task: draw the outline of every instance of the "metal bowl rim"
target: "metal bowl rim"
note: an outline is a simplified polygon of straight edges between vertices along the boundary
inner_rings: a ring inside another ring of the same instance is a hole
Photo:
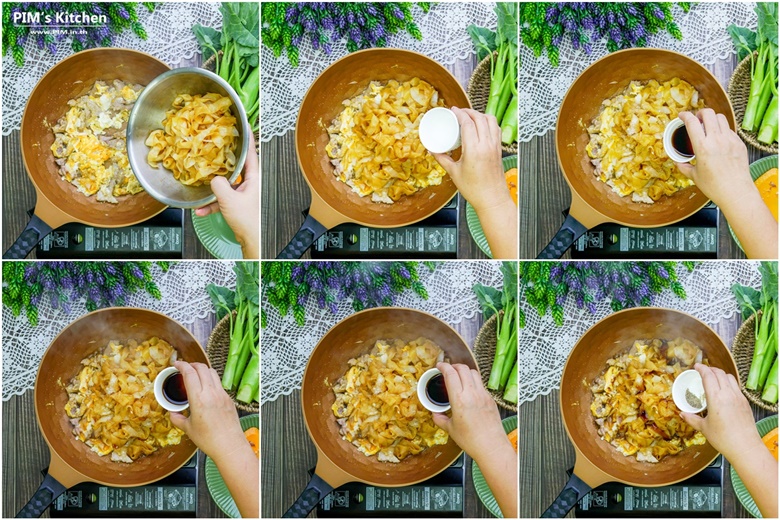
[[[241,152],[237,160],[235,169],[228,180],[232,185],[243,169],[248,151],[250,130],[245,110],[242,103],[237,94],[227,81],[210,71],[196,67],[183,67],[169,70],[156,77],[144,88],[134,104],[128,119],[126,134],[127,149],[128,159],[134,174],[146,192],[160,202],[172,207],[191,209],[198,208],[213,203],[217,199],[213,193],[201,199],[193,201],[184,201],[170,198],[155,191],[143,175],[137,175],[135,155],[130,151],[134,147],[130,138],[134,127],[138,107],[142,106],[146,96],[156,87],[171,76],[188,73],[204,76],[215,82],[227,91],[238,111],[244,132],[242,141]]]

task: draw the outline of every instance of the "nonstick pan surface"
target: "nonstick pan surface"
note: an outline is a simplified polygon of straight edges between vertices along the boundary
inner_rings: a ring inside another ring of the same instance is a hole
[[[593,167],[585,149],[590,139],[587,129],[593,119],[600,113],[603,101],[621,92],[633,81],[647,81],[655,79],[661,82],[678,77],[688,82],[696,88],[708,107],[725,115],[732,129],[736,128],[734,113],[726,93],[715,77],[703,66],[684,55],[669,50],[638,48],[611,53],[590,65],[573,83],[562,102],[556,126],[556,150],[560,168],[572,192],[572,201],[569,214],[553,240],[537,257],[543,259],[560,258],[577,239],[589,229],[606,222],[614,222],[628,227],[641,228],[660,227],[672,224],[691,216],[708,203],[707,197],[695,186],[681,190],[669,197],[664,196],[653,204],[631,202],[631,197],[620,197],[608,185],[596,179]]]
[[[378,228],[402,227],[423,220],[445,206],[458,191],[447,174],[439,186],[430,186],[410,196],[404,197],[392,204],[376,203],[369,197],[361,197],[343,182],[338,181],[333,173],[334,169],[325,150],[329,140],[327,129],[331,122],[343,109],[343,101],[358,95],[373,81],[385,82],[392,79],[404,81],[417,77],[431,84],[448,106],[471,108],[466,93],[451,73],[437,62],[419,53],[400,49],[378,48],[351,53],[330,65],[312,84],[303,100],[296,125],[295,143],[299,166],[312,193],[312,201],[307,218],[289,245],[279,254],[279,258],[299,258],[317,238],[336,225],[347,222]],[[454,159],[459,158],[460,150],[453,152]]]
[[[318,459],[314,477],[293,506],[285,513],[285,517],[305,517],[329,491],[345,483],[360,481],[374,486],[391,487],[406,486],[429,479],[449,467],[463,452],[451,439],[446,445],[428,448],[420,454],[407,457],[398,464],[379,462],[376,457],[367,457],[348,441],[342,439],[331,407],[336,399],[331,387],[349,368],[348,361],[370,351],[378,339],[401,339],[409,341],[423,337],[431,340],[443,349],[450,363],[463,363],[477,370],[476,360],[464,340],[448,325],[432,315],[419,311],[401,308],[375,308],[352,315],[337,324],[317,344],[308,362],[302,384],[302,408],[307,429],[317,449]]]
[[[110,340],[136,340],[141,342],[156,336],[167,341],[177,349],[180,360],[209,364],[204,350],[190,332],[175,321],[154,311],[134,308],[109,308],[90,313],[73,322],[56,337],[44,354],[36,377],[34,401],[38,425],[51,453],[51,462],[45,480],[30,501],[16,516],[33,517],[39,516],[66,489],[81,482],[91,481],[105,485],[119,487],[142,486],[161,479],[177,470],[193,456],[198,447],[185,435],[180,444],[159,449],[151,455],[142,457],[131,464],[112,462],[109,457],[101,457],[73,435],[71,423],[64,409],[68,399],[65,387],[81,368],[81,360],[107,345]]]
[[[4,253],[4,258],[25,258],[42,238],[52,230],[68,222],[78,222],[97,227],[124,227],[144,221],[163,211],[166,207],[145,192],[119,197],[117,204],[96,201],[96,196],[87,197],[70,184],[60,178],[59,169],[50,148],[55,138],[51,128],[69,109],[68,101],[86,94],[98,79],[110,83],[116,79],[145,86],[156,77],[170,69],[166,64],[147,54],[127,49],[99,48],[79,52],[61,61],[45,74],[33,90],[25,108],[21,125],[20,138],[24,166],[35,188],[37,200],[34,215],[15,243]]]
[[[547,517],[562,517],[591,489],[607,482],[621,482],[632,486],[651,487],[670,485],[688,478],[706,468],[719,453],[709,444],[687,448],[677,455],[669,456],[654,464],[638,462],[635,457],[626,457],[599,436],[590,408],[592,397],[589,384],[605,371],[607,360],[631,347],[636,339],[672,339],[680,337],[691,341],[702,349],[710,365],[722,369],[738,378],[736,366],[727,346],[711,328],[692,316],[678,311],[659,308],[634,308],[615,313],[603,319],[590,328],[575,345],[564,368],[560,388],[560,410],[567,433],[575,449],[576,459],[573,475],[560,495],[542,516]]]

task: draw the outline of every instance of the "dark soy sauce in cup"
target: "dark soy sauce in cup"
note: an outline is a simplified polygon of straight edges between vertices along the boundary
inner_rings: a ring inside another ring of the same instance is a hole
[[[163,383],[162,387],[164,396],[172,403],[176,405],[182,405],[188,402],[186,390],[183,379],[183,376],[177,372],[168,376]]]
[[[685,126],[681,126],[673,131],[671,139],[673,148],[681,155],[685,157],[693,157],[694,155],[692,144]]]
[[[448,394],[444,378],[442,374],[436,374],[426,383],[426,395],[431,401],[433,403],[439,406],[445,406],[449,404]]]

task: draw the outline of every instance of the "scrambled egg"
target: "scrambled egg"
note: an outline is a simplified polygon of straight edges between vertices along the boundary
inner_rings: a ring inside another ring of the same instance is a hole
[[[126,150],[126,126],[132,106],[143,89],[142,85],[128,85],[116,79],[111,86],[102,81],[97,81],[89,92],[80,98],[68,101],[69,109],[52,128],[56,138],[51,148],[62,179],[72,184],[86,196],[96,195],[99,201],[117,203],[117,196],[140,193],[143,189],[131,170]]]
[[[444,360],[444,352],[428,339],[420,338],[409,343],[400,340],[378,341],[371,352],[349,361],[350,368],[332,387],[336,397],[332,410],[340,427],[342,438],[350,442],[368,457],[376,454],[379,461],[398,463],[409,455],[418,454],[428,447],[447,444],[449,435],[433,423],[432,414],[421,405],[417,396],[417,380],[424,372]]]
[[[154,396],[154,381],[158,373],[173,364],[177,358],[177,351],[164,340],[154,337],[140,344],[131,340],[125,346],[113,340],[105,348],[82,360],[83,367],[66,388],[69,398],[65,411],[74,427],[73,434],[101,456],[111,454],[111,461],[131,463],[142,455],[151,454],[159,448],[180,443],[183,432],[171,423],[169,413],[158,404]]]
[[[230,112],[232,102],[230,98],[216,93],[210,93],[203,95],[180,95],[175,98],[162,123],[164,128],[152,131],[144,143],[151,148],[147,155],[147,163],[155,169],[159,163],[172,172],[175,178],[184,185],[199,186],[207,184],[216,176],[228,176],[235,171],[236,163],[235,153],[238,142],[237,120]]]
[[[590,388],[594,397],[590,408],[598,428],[599,435],[626,456],[636,456],[638,461],[656,463],[668,455],[673,455],[692,445],[703,445],[706,441],[705,437],[682,420],[672,397],[672,385],[675,379],[682,371],[692,368],[695,363],[706,363],[701,350],[688,340],[679,338],[668,342],[657,339],[636,341],[628,352],[607,361],[608,369],[594,381]]]
[[[391,204],[405,195],[410,195],[428,186],[441,184],[445,171],[420,142],[418,130],[422,115],[432,108],[445,106],[437,91],[428,83],[417,78],[401,83],[392,79],[385,84],[374,81],[359,95],[342,103],[346,106],[327,129],[331,139],[325,150],[335,168],[334,174],[362,197],[371,195],[372,201]]]
[[[694,87],[678,78],[661,83],[653,79],[644,84],[634,80],[621,94],[603,102],[602,110],[589,127],[590,141],[586,148],[587,153],[595,167],[595,175],[622,197],[632,195],[632,201],[651,204],[664,195],[670,196],[682,189],[693,185],[692,181],[682,174],[664,151],[663,136],[665,126],[681,112],[704,108],[705,104]]]

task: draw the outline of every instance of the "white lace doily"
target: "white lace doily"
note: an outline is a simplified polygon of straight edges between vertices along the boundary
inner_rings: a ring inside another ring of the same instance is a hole
[[[306,304],[306,323],[302,328],[297,325],[290,313],[283,318],[275,308],[266,307],[268,326],[261,331],[261,404],[269,402],[300,388],[304,370],[311,352],[321,337],[337,323],[353,313],[351,299],[342,301],[338,305],[338,311],[335,315],[328,310],[319,308],[311,297]],[[452,325],[473,317],[481,310],[472,288],[477,283],[495,287],[503,286],[499,262],[484,261],[480,262],[449,262],[439,263],[433,272],[421,265],[417,272],[429,295],[426,301],[410,291],[406,292],[396,300],[396,305],[425,311]]]
[[[39,324],[32,328],[23,312],[16,318],[8,307],[2,307],[2,397],[4,401],[15,395],[20,395],[34,387],[36,374],[43,354],[57,334],[79,317],[87,313],[84,298],[73,303],[69,314],[51,307],[49,299],[44,297],[39,304]],[[185,325],[206,318],[215,311],[205,288],[210,283],[235,289],[234,262],[180,262],[172,265],[165,274],[156,264],[151,269],[162,296],[159,301],[145,292],[137,292],[127,298],[127,306],[145,308],[160,312]]]
[[[152,55],[170,65],[175,66],[183,60],[190,60],[200,49],[191,27],[197,23],[217,29],[221,29],[222,19],[217,2],[159,2],[152,13],[139,4],[136,11],[148,37],[144,41],[128,29],[115,38],[113,46],[138,50]],[[24,107],[34,87],[41,77],[58,62],[73,54],[70,36],[58,43],[57,55],[52,55],[47,49],[39,49],[31,36],[24,46],[25,54],[25,64],[23,68],[17,67],[9,52],[2,60],[2,83],[3,135],[7,135],[15,130],[19,130]]]
[[[611,313],[608,299],[598,303],[596,312],[592,315],[587,308],[579,309],[571,296],[565,304],[564,322],[562,326],[556,326],[549,312],[541,318],[535,309],[525,307],[526,327],[519,332],[519,366],[518,389],[519,403],[530,401],[559,387],[563,367],[571,349],[588,328]],[[721,319],[728,319],[738,312],[737,302],[730,289],[733,284],[737,283],[760,289],[761,281],[757,262],[736,261],[732,262],[699,262],[691,273],[681,265],[676,270],[688,297],[684,300],[667,291],[656,297],[654,306],[679,310],[688,313],[714,327]]]
[[[297,68],[290,65],[285,53],[278,58],[264,45],[261,49],[261,111],[262,141],[268,141],[273,137],[283,135],[294,128],[300,106],[307,89],[327,66],[347,54],[346,41],[342,40],[333,44],[331,55],[326,55],[322,50],[314,50],[309,39],[304,38],[299,46],[299,64]],[[424,54],[441,64],[448,65],[465,58],[476,52],[466,29],[471,24],[492,29],[496,28],[495,2],[442,2],[432,6],[426,15],[416,6],[412,8],[415,21],[424,37],[419,41],[403,31],[388,37],[388,47],[408,49]]]
[[[521,44],[520,48],[521,64],[519,98],[520,115],[519,142],[526,142],[555,128],[558,111],[568,89],[583,70],[594,61],[608,54],[605,40],[594,43],[591,54],[587,55],[584,51],[573,49],[570,38],[564,37],[560,45],[560,62],[558,67],[551,66],[545,53],[537,59],[528,47]],[[736,53],[726,28],[731,24],[755,29],[757,22],[754,2],[702,2],[694,5],[687,14],[677,7],[672,8],[683,37],[680,42],[667,33],[658,33],[648,38],[648,47],[670,49],[686,55],[698,62],[707,65]]]

